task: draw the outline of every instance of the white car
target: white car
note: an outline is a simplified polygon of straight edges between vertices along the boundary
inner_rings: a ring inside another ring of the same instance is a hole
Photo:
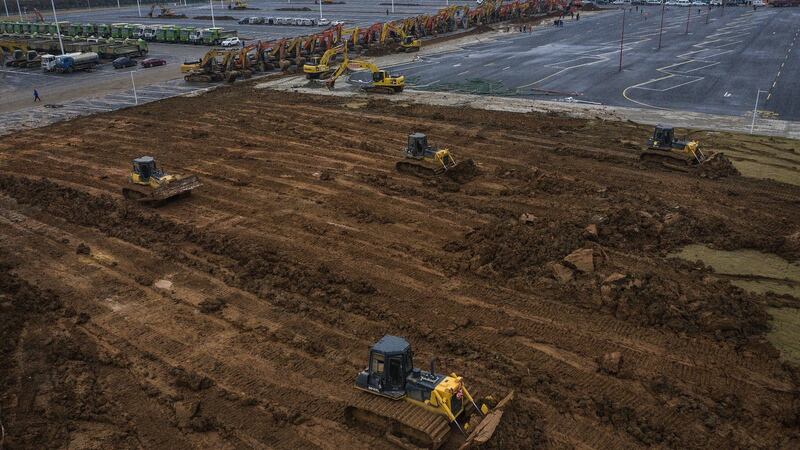
[[[317,21],[317,25],[320,26],[329,26],[331,23],[332,22],[328,19],[326,18],[322,18]]]
[[[224,47],[231,47],[240,46],[242,42],[239,37],[233,37],[225,39],[220,44]]]

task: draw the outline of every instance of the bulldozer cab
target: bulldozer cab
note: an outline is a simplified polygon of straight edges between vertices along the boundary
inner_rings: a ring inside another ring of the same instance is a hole
[[[373,346],[370,351],[367,372],[366,386],[359,386],[369,390],[376,391],[387,396],[397,398],[402,397],[405,393],[406,378],[413,368],[412,361],[412,354],[410,345],[405,339],[394,336],[386,335]]]
[[[423,156],[428,146],[427,136],[422,133],[413,133],[408,135],[408,150],[412,155],[417,156]]]
[[[653,139],[653,144],[656,146],[671,147],[674,140],[674,128],[670,126],[658,125],[654,128]]]
[[[137,158],[133,160],[133,172],[139,175],[140,180],[144,182],[148,181],[152,177],[159,178],[161,175],[156,166],[154,158],[149,156],[142,156],[144,157]]]

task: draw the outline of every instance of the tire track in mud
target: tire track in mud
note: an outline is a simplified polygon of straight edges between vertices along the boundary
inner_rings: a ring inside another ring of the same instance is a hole
[[[783,384],[778,363],[767,357],[744,358],[732,346],[709,339],[679,338],[671,332],[634,325],[564,303],[563,299],[516,288],[482,289],[483,284],[502,286],[497,280],[474,278],[470,272],[442,270],[454,258],[441,247],[475,227],[499,219],[514,219],[520,211],[543,211],[547,221],[559,218],[558,202],[574,202],[574,209],[589,208],[605,197],[592,192],[610,185],[633,184],[652,195],[655,186],[675,182],[675,192],[663,192],[668,201],[695,208],[706,200],[686,197],[680,183],[691,183],[701,196],[714,190],[685,176],[647,173],[611,161],[609,174],[576,172],[608,167],[609,161],[592,160],[592,151],[618,153],[612,140],[597,149],[587,148],[578,163],[552,149],[581,132],[573,126],[565,138],[522,127],[512,134],[513,122],[487,133],[472,146],[455,149],[457,156],[480,158],[488,173],[456,193],[440,193],[418,180],[394,175],[391,166],[408,126],[426,130],[434,143],[459,142],[453,121],[394,115],[393,109],[377,118],[376,107],[345,111],[300,100],[302,107],[283,117],[290,104],[281,101],[261,112],[257,98],[244,100],[245,109],[260,111],[256,119],[243,112],[209,114],[205,120],[222,123],[210,146],[199,145],[204,139],[186,139],[199,126],[181,119],[169,125],[174,141],[159,159],[165,168],[196,168],[215,176],[194,199],[151,213],[114,201],[87,199],[134,224],[88,221],[69,211],[48,211],[81,227],[95,228],[113,238],[94,237],[99,243],[122,238],[131,248],[144,247],[136,258],[140,266],[153,253],[160,260],[152,270],[121,263],[114,269],[127,285],[140,290],[131,273],[152,281],[172,270],[175,293],[150,293],[151,304],[166,303],[174,316],[190,310],[204,298],[225,297],[228,305],[206,321],[161,322],[165,340],[153,338],[159,362],[171,360],[169,340],[180,342],[220,328],[233,335],[215,344],[215,355],[229,344],[233,355],[208,359],[189,350],[179,361],[214,376],[230,391],[256,392],[263,385],[242,361],[265,361],[271,370],[283,364],[292,377],[308,371],[344,393],[372,340],[388,330],[409,336],[421,358],[438,354],[482,392],[498,394],[522,386],[519,404],[536,408],[549,442],[604,448],[645,446],[637,421],[675,436],[674,444],[725,445],[712,428],[695,431],[704,441],[694,441],[690,431],[704,420],[700,412],[678,413],[666,406],[683,396],[714,407],[716,391],[740,392],[743,403],[764,396],[752,407],[759,410],[767,401],[786,406],[788,395],[770,390]],[[118,191],[120,168],[141,145],[129,132],[119,146],[102,153],[89,146],[63,148],[64,155],[85,155],[87,163],[69,170],[93,170],[108,179],[90,179],[93,194]],[[308,414],[322,414],[328,421],[311,427],[352,435],[352,442],[369,440],[338,424],[338,401],[312,393],[316,386],[300,383],[305,392],[287,391],[279,382],[269,400],[290,411],[301,408],[282,396],[302,396]],[[47,176],[80,190],[80,184],[38,158],[57,151],[38,144],[23,159],[11,160],[4,172],[28,165],[28,173]],[[723,428],[762,437],[760,443],[776,443],[783,430],[763,412],[748,423],[725,421]],[[623,379],[586,370],[607,350],[622,350],[629,371]],[[526,177],[503,179],[494,174],[506,167],[550,176],[553,188],[529,188]],[[158,135],[164,127],[132,110],[114,114]],[[656,376],[680,382],[675,395],[655,392],[649,385]],[[354,214],[359,207],[395,223],[363,222]],[[62,206],[80,211],[85,198],[69,191]],[[323,184],[311,174],[324,168],[334,171],[336,181]],[[329,363],[318,352],[305,349],[310,340],[326,343],[322,354],[334,357]],[[97,335],[118,333],[126,323],[108,322]],[[253,429],[239,432],[236,442],[259,442]],[[82,141],[106,139],[110,134],[97,126]],[[360,281],[368,281],[378,292],[351,292]],[[744,193],[754,185],[737,181],[725,188]],[[479,132],[470,112],[465,112],[467,134]],[[518,425],[528,429],[539,422],[523,416]],[[516,338],[500,334],[505,325],[515,328]],[[271,267],[247,266],[263,256]],[[150,316],[139,313],[136,326],[146,326]],[[467,325],[453,328],[453,318],[470,319]],[[358,122],[362,136],[352,136],[353,124]],[[313,280],[293,287],[294,277]],[[529,436],[513,445],[520,447],[532,442]],[[334,274],[314,274],[323,265]],[[219,411],[236,403],[222,399]],[[374,182],[375,174],[387,174],[385,181]],[[194,142],[190,149],[180,149],[178,143]],[[234,185],[246,174],[248,186]],[[288,427],[302,435],[303,424]],[[123,249],[112,246],[114,255],[125,255]],[[53,201],[45,195],[33,202]],[[145,109],[152,116],[158,105]],[[497,195],[506,188],[512,195]]]

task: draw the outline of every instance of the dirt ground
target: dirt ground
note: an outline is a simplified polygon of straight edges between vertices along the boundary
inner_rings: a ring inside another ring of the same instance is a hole
[[[633,123],[405,104],[383,100],[307,96],[238,86],[191,98],[178,98],[107,114],[91,116],[7,137],[0,144],[0,359],[1,410],[7,448],[385,448],[388,444],[368,431],[346,426],[343,416],[356,372],[365,366],[368,346],[386,333],[404,336],[412,343],[420,366],[438,355],[443,371],[460,373],[478,395],[517,393],[490,445],[494,448],[797,448],[800,444],[800,374],[765,338],[771,324],[766,308],[797,305],[795,297],[745,292],[703,265],[666,257],[687,244],[709,244],[721,249],[752,249],[797,261],[800,251],[800,186],[736,176],[718,179],[640,168],[637,147],[652,130]],[[192,196],[153,210],[123,201],[120,193],[131,158],[152,154],[167,171],[198,174],[205,184]],[[458,160],[474,159],[481,174],[467,182],[425,180],[393,171],[407,132],[425,132],[434,143],[451,148]],[[713,142],[735,148],[738,137],[715,132]],[[792,148],[792,142],[771,138],[772,142]]]

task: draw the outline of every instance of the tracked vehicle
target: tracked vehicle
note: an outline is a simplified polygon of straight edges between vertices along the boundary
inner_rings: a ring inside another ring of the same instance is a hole
[[[474,169],[475,163],[471,160],[467,160],[461,163],[456,162],[449,149],[442,149],[429,145],[426,134],[421,133],[410,133],[408,137],[407,146],[403,151],[405,159],[397,162],[395,167],[398,172],[410,174],[425,178],[446,174],[456,178]]]
[[[177,175],[169,175],[161,171],[156,165],[155,158],[148,156],[143,156],[133,160],[133,166],[128,178],[128,184],[122,188],[122,194],[127,199],[147,203],[159,204],[173,198],[189,195],[195,189],[202,185],[196,175],[185,176]]]
[[[464,385],[463,378],[455,374],[445,375],[436,373],[433,361],[429,372],[413,367],[413,355],[410,344],[401,337],[386,335],[370,348],[367,368],[356,375],[355,388],[361,391],[346,408],[345,415],[349,424],[358,425],[382,435],[393,444],[406,448],[420,447],[435,449],[443,444],[451,432],[459,433],[464,445],[485,443],[490,439],[502,416],[504,408],[513,397],[513,392],[496,405],[490,397],[477,401]]]

